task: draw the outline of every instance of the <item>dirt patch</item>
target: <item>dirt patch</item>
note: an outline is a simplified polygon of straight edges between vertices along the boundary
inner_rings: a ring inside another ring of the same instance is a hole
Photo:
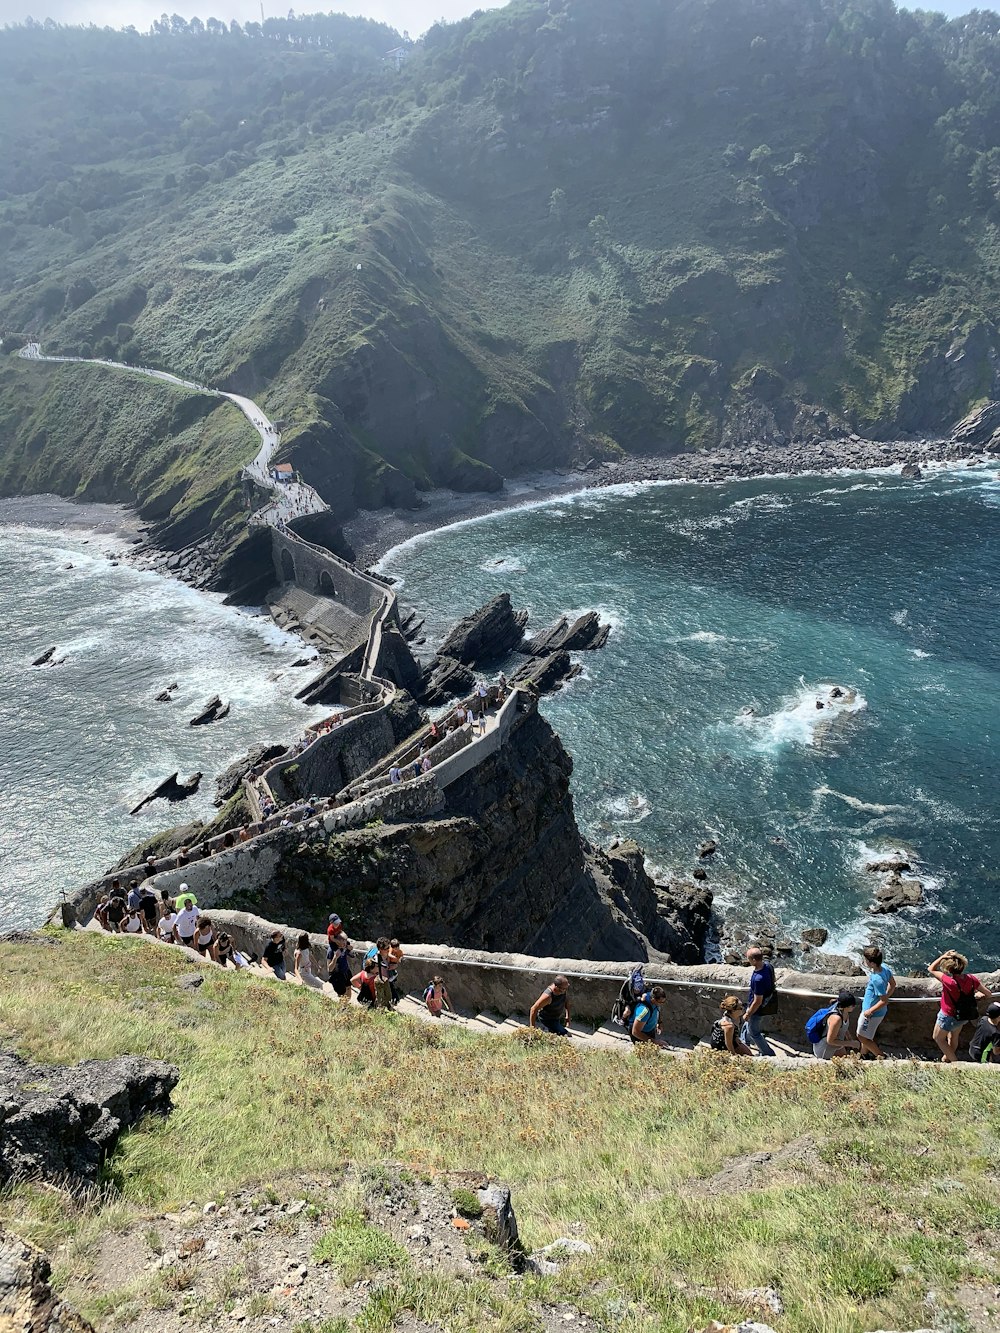
[[[813,1181],[828,1174],[828,1169],[819,1156],[820,1141],[806,1134],[780,1148],[760,1151],[731,1159],[714,1175],[706,1179],[689,1182],[685,1188],[685,1193],[697,1196],[709,1196],[733,1194],[764,1185],[790,1184]]]
[[[476,1189],[488,1185],[486,1178],[463,1173],[424,1180],[395,1165],[346,1171],[338,1180],[301,1176],[283,1182],[279,1189],[263,1185],[216,1199],[192,1200],[178,1210],[151,1216],[125,1231],[103,1237],[88,1277],[73,1284],[69,1294],[88,1312],[95,1311],[97,1329],[147,1333],[189,1333],[193,1321],[250,1333],[266,1333],[275,1327],[318,1326],[340,1317],[350,1321],[361,1314],[374,1290],[402,1270],[430,1272],[465,1283],[476,1278],[518,1283],[519,1253],[511,1259],[490,1234],[496,1215],[478,1205]],[[539,1319],[546,1332],[595,1329],[594,1322],[571,1305],[539,1306]],[[440,1333],[411,1315],[400,1315],[393,1333]],[[358,1252],[373,1258],[369,1266],[357,1264]],[[338,1266],[343,1252],[352,1257],[343,1272]]]

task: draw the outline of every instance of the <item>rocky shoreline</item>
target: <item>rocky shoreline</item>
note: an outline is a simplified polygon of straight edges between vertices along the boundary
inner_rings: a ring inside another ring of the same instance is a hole
[[[734,479],[749,480],[774,476],[821,475],[836,472],[954,463],[984,456],[983,445],[953,438],[905,439],[872,442],[854,434],[811,443],[780,445],[769,443],[736,447],[725,447],[664,457],[630,457],[614,462],[590,459],[571,469],[557,469],[508,480],[501,491],[490,493],[463,493],[441,490],[427,493],[419,509],[361,511],[343,525],[344,535],[361,567],[371,566],[402,542],[464,520],[589,489],[664,481],[716,483]]]

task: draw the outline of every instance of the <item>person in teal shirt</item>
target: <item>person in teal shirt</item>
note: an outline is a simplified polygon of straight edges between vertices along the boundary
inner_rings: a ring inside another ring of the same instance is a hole
[[[876,1033],[888,1011],[888,1003],[896,987],[895,977],[891,969],[884,963],[881,949],[872,944],[862,951],[862,959],[869,976],[857,1025],[856,1034],[862,1050],[862,1059],[884,1059],[883,1053],[875,1040]]]

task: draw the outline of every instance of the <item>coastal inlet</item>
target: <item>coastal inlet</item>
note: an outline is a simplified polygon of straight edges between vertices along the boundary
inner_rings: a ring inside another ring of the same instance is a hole
[[[770,919],[790,935],[816,925],[831,932],[825,949],[839,953],[877,935],[886,939],[898,965],[918,964],[942,932],[980,966],[1000,961],[1000,926],[992,909],[1000,864],[1000,823],[996,807],[1000,639],[1000,485],[994,467],[966,468],[928,468],[918,480],[882,472],[733,482],[711,487],[675,483],[592,491],[469,521],[412,540],[388,554],[379,568],[396,579],[401,604],[423,616],[427,643],[437,642],[451,622],[503,589],[537,626],[593,608],[613,628],[603,651],[579,655],[583,673],[542,706],[574,758],[573,788],[580,825],[598,843],[629,835],[644,844],[660,879],[690,872],[698,846],[709,837],[719,844],[707,873],[721,911],[751,924]],[[882,883],[865,865],[897,854],[923,885],[923,904],[889,914],[871,912]]]

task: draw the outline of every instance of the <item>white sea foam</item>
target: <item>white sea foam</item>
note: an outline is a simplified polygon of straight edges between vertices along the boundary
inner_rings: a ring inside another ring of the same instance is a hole
[[[932,654],[918,648],[912,648],[908,650],[912,656],[922,660],[931,658]]]
[[[908,608],[904,608],[892,613],[890,617],[893,622],[898,626],[902,626],[906,624],[909,618],[910,613]]]
[[[614,797],[602,802],[601,810],[607,815],[612,817],[617,823],[630,824],[642,822],[652,813],[652,805],[642,793],[634,792]]]
[[[821,798],[829,795],[840,800],[851,808],[863,812],[881,815],[898,814],[905,814],[909,812],[908,807],[897,804],[883,804],[865,801],[857,797],[839,791],[826,785],[822,785],[814,788],[814,796]]]
[[[790,745],[814,746],[833,732],[839,719],[864,711],[868,707],[864,695],[854,688],[841,686],[843,697],[835,699],[830,696],[836,686],[829,682],[815,685],[804,685],[786,705],[775,712],[761,717],[745,714],[735,717],[734,722],[750,731],[753,737],[752,749],[773,754]],[[823,709],[817,708],[817,701],[823,702]]]
[[[719,643],[730,642],[727,636],[711,631],[698,631],[683,637],[681,641],[690,642]]]

